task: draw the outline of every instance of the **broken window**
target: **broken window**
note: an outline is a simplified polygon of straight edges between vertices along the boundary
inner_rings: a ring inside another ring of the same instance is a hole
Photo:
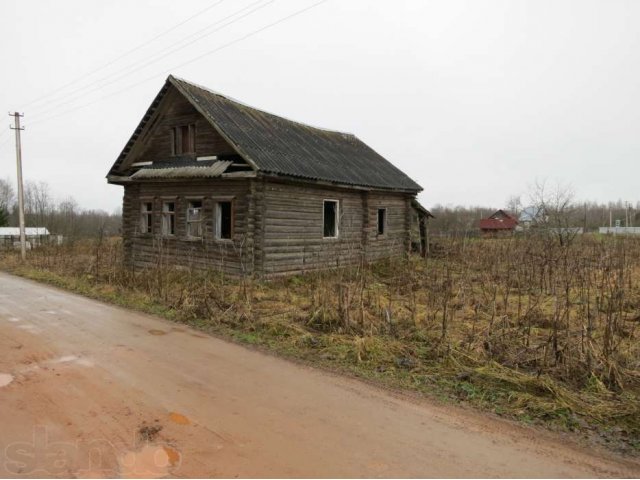
[[[334,200],[324,200],[323,215],[323,236],[327,238],[338,237],[338,211],[339,207],[338,205],[338,201]]]
[[[187,217],[187,236],[194,237],[202,237],[202,200],[192,200],[188,202]]]
[[[171,129],[172,151],[172,155],[178,155],[195,153],[195,124],[188,125],[178,126]]]
[[[221,239],[231,239],[233,234],[233,206],[231,201],[219,201],[216,205],[216,238]]]
[[[153,205],[151,201],[143,201],[141,205],[140,232],[144,234],[152,233],[152,217]]]
[[[379,208],[377,211],[377,234],[380,235],[384,235],[386,231],[386,209],[384,208]]]
[[[175,235],[175,201],[163,201],[162,216],[162,234],[165,236],[171,236]]]

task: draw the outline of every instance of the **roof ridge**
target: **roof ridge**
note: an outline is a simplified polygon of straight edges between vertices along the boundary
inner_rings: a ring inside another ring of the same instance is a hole
[[[273,113],[263,109],[257,108],[235,98],[216,91],[210,88],[174,75],[170,74],[168,79],[174,79],[178,81],[183,82],[229,101],[233,102],[245,108],[261,112],[274,117],[309,128],[322,131],[323,132],[339,134],[352,137],[357,138],[354,133],[341,131],[317,126],[291,119],[281,115]]]

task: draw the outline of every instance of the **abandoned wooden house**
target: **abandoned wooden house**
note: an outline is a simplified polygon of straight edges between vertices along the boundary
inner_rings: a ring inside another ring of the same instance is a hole
[[[137,266],[150,266],[164,263],[204,269],[215,269],[233,274],[253,274],[264,276],[298,273],[314,269],[339,266],[405,254],[412,245],[411,231],[418,231],[412,223],[415,216],[423,223],[429,213],[414,199],[422,187],[353,135],[309,126],[253,108],[170,75],[107,175],[108,182],[124,186],[123,215],[123,237],[126,261]]]

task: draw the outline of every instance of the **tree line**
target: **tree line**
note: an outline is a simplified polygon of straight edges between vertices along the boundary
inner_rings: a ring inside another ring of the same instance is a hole
[[[121,211],[107,212],[103,210],[97,210],[81,208],[77,201],[71,196],[58,200],[54,198],[48,183],[27,180],[24,185],[24,196],[25,226],[30,227],[45,227],[53,234],[63,235],[68,240],[99,235],[119,235],[121,230]],[[13,226],[19,226],[17,195],[11,182],[7,179],[0,179],[0,226]]]
[[[545,181],[534,184],[526,195],[511,195],[503,206],[472,206],[436,204],[429,209],[435,218],[429,219],[429,229],[432,234],[477,234],[479,221],[501,208],[518,217],[526,209],[540,213],[538,220],[553,228],[582,227],[586,231],[595,231],[602,226],[609,226],[610,222],[615,226],[617,221],[623,226],[640,226],[640,202],[633,204],[619,200],[611,202],[576,201],[572,190],[569,186],[555,185],[551,186]],[[121,211],[111,212],[81,208],[72,196],[56,201],[47,182],[37,182],[26,180],[25,185],[25,221],[27,227],[46,227],[51,233],[64,235],[68,239],[105,235],[110,236],[119,235],[121,230]],[[0,178],[0,226],[18,226],[18,210],[15,189],[9,180]]]
[[[543,180],[534,184],[526,195],[511,195],[502,206],[470,206],[437,204],[429,209],[435,218],[429,219],[429,230],[435,234],[468,234],[477,233],[480,219],[486,218],[500,208],[519,218],[524,211],[535,214],[534,222],[552,228],[563,228],[580,227],[586,231],[597,231],[599,227],[619,224],[621,226],[640,226],[640,202],[633,203],[620,200],[607,202],[581,201],[577,200],[570,185],[551,185]]]

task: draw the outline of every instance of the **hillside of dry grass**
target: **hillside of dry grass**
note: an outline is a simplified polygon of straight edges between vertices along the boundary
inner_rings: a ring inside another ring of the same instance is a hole
[[[431,258],[410,258],[265,282],[250,278],[230,279],[213,272],[195,272],[158,266],[141,272],[123,266],[120,240],[83,242],[70,246],[44,248],[31,252],[25,265],[13,251],[0,254],[1,265],[5,270],[124,306],[162,315],[194,327],[331,369],[347,372],[387,386],[420,392],[448,401],[463,402],[529,423],[577,432],[590,439],[636,455],[640,450],[640,347],[637,340],[640,321],[640,239],[584,236],[565,243],[550,237],[522,237],[498,240],[446,240]]]

